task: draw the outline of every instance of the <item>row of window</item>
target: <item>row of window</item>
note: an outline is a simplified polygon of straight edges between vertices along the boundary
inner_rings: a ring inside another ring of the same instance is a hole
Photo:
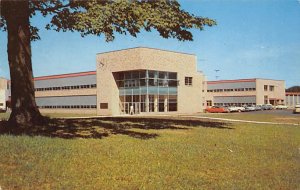
[[[257,89],[255,88],[236,88],[234,89],[219,89],[207,90],[207,92],[226,92],[241,91],[254,91]]]
[[[269,89],[269,91],[274,91],[275,88],[273,85],[270,85],[268,86],[268,85],[264,85],[264,91],[268,91],[268,89]],[[268,87],[269,87],[269,88]]]
[[[56,106],[52,105],[47,105],[43,106],[38,106],[38,108],[56,109],[86,109],[97,108],[96,105],[54,105]]]
[[[146,95],[127,95],[123,96],[120,96],[120,101],[123,102],[147,102],[146,97],[147,99]],[[157,97],[157,101],[162,102],[164,102],[166,100],[168,102],[176,103],[177,101],[177,95],[158,95]],[[148,101],[151,102],[155,102],[156,100],[154,95],[148,95]]]
[[[179,81],[175,80],[161,79],[129,79],[131,80],[126,80],[116,81],[119,88],[128,88],[135,87],[152,86],[171,87],[176,87],[179,85]]]
[[[60,90],[68,90],[77,89],[81,89],[96,88],[96,84],[91,84],[87,85],[79,85],[69,86],[55,87],[39,88],[35,88],[35,91],[45,91]]]
[[[226,106],[224,107],[229,106],[242,106],[240,107],[247,106],[254,106],[257,104],[255,103],[214,103],[215,106]]]
[[[177,79],[177,73],[175,72],[154,71],[152,71],[154,70],[142,70],[138,71],[130,71],[120,72],[114,73],[114,76],[116,80],[134,79],[152,78],[153,80],[154,78],[157,79],[157,78],[164,79]]]

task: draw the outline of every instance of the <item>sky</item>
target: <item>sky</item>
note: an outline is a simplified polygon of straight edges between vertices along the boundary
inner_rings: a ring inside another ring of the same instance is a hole
[[[182,42],[175,39],[164,39],[159,36],[157,32],[141,32],[137,38],[121,35],[116,35],[115,41],[107,43],[103,37],[90,36],[82,38],[78,32],[58,32],[45,30],[44,28],[49,18],[44,18],[40,16],[35,16],[31,21],[32,25],[39,27],[40,31],[41,40],[32,42],[32,58],[34,77],[39,76],[96,70],[96,54],[102,52],[142,46],[182,52],[194,54],[197,56],[197,62],[198,70],[204,72],[208,80],[217,80],[255,78],[263,78],[281,80],[286,80],[286,88],[300,84],[300,0],[180,0],[179,2],[184,10],[198,16],[207,17],[217,20],[217,25],[213,27],[206,27],[204,31],[191,30],[195,40]],[[0,32],[0,77],[9,78],[9,72],[7,56],[7,34],[4,32]]]

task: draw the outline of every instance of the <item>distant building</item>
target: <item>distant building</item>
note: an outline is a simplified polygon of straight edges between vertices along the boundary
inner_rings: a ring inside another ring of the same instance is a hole
[[[6,109],[8,105],[9,97],[8,98],[9,92],[9,86],[8,86],[9,84],[7,79],[1,77],[0,80],[0,110],[3,111],[1,110],[6,110]]]
[[[286,104],[289,108],[293,108],[298,104],[300,104],[300,92],[288,92],[284,93],[286,94]]]
[[[281,104],[285,104],[285,81],[281,80],[276,80],[254,78],[254,79],[225,80],[211,81],[207,81],[206,106],[218,105],[223,106],[235,105],[239,106],[244,105],[270,104],[275,105]]]

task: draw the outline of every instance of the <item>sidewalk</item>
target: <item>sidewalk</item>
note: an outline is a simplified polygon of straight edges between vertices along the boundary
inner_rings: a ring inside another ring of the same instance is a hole
[[[292,125],[299,126],[300,124],[294,123],[286,123],[270,122],[258,121],[242,120],[235,119],[219,118],[213,117],[199,116],[183,115],[179,115],[179,117],[186,117],[195,118],[204,119],[217,120],[221,121],[236,122],[250,123],[259,124],[263,124],[280,125]]]

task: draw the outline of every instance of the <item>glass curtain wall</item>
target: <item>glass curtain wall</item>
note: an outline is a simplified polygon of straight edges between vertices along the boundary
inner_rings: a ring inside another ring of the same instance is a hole
[[[143,112],[164,112],[177,111],[177,85],[178,87],[177,72],[171,72],[148,70],[135,70],[131,71],[120,72],[114,73],[114,77],[119,89],[120,103],[120,111],[124,114],[129,114],[131,110],[136,114]],[[133,110],[130,109],[133,107]]]

